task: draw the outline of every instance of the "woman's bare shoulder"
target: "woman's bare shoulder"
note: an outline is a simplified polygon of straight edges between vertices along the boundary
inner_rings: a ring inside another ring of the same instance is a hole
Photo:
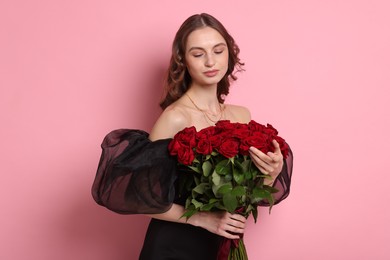
[[[226,117],[232,121],[243,123],[248,123],[251,119],[251,114],[248,108],[244,106],[237,105],[231,104],[225,104],[225,111]]]
[[[176,133],[184,128],[189,125],[187,112],[183,106],[179,103],[173,103],[164,110],[159,117],[156,122],[148,138],[153,141],[155,140],[168,138],[172,138]]]

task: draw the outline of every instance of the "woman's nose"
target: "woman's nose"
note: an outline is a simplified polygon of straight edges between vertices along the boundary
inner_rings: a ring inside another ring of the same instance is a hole
[[[206,59],[205,66],[209,67],[213,67],[215,64],[215,60],[213,56],[214,55],[208,54],[206,57]]]

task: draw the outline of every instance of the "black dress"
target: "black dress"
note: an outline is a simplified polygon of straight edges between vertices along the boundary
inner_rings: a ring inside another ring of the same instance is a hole
[[[148,133],[141,130],[120,129],[113,131],[106,136],[102,144],[102,153],[92,190],[93,197],[97,203],[111,210],[121,214],[153,214],[167,212],[173,203],[184,205],[183,197],[178,196],[175,185],[180,177],[176,159],[168,154],[168,144],[173,139],[163,139],[152,142],[148,138]],[[223,238],[201,228],[185,224],[152,219],[149,225],[139,260],[181,260],[216,259],[218,248]],[[279,191],[275,196],[276,204],[288,196],[289,192],[292,169],[292,155],[291,150],[289,155],[282,171],[275,182],[275,186]]]

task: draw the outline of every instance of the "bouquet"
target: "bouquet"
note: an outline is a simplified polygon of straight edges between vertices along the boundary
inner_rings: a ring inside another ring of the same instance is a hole
[[[262,174],[252,161],[249,155],[249,148],[253,146],[265,153],[275,151],[271,140],[276,140],[279,144],[282,153],[285,159],[288,153],[288,146],[282,137],[278,137],[278,131],[269,124],[265,126],[252,120],[249,124],[233,123],[227,120],[217,122],[215,126],[208,127],[197,132],[194,126],[184,129],[176,134],[168,147],[170,154],[177,157],[179,166],[187,169],[180,177],[180,193],[187,194],[184,217],[189,218],[194,214],[200,211],[210,211],[223,210],[232,213],[239,213],[247,217],[252,214],[256,223],[258,213],[257,208],[260,201],[268,201],[270,212],[274,202],[273,194],[279,190],[264,184],[264,178],[271,178],[270,176]],[[225,239],[220,251],[228,251],[228,259],[248,259],[242,239],[232,241]]]

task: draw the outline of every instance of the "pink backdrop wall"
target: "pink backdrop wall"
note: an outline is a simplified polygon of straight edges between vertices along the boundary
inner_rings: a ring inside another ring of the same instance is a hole
[[[93,203],[90,190],[100,154],[100,143],[107,132],[116,128],[139,128],[149,131],[160,111],[157,105],[161,92],[161,79],[169,57],[170,45],[175,32],[183,20],[193,13],[209,12],[221,20],[238,41],[246,68],[232,88],[228,101],[249,106],[256,121],[273,123],[289,142],[295,153],[295,160],[292,192],[289,198],[274,209],[271,216],[262,208],[259,223],[250,224],[246,232],[246,242],[251,259],[361,259],[390,260],[390,217],[388,184],[390,180],[388,162],[390,139],[389,105],[390,69],[389,1],[288,0],[282,1],[130,1],[44,1],[2,0],[0,4],[0,62],[1,170],[0,259],[137,259],[148,221],[147,217],[116,215]]]

